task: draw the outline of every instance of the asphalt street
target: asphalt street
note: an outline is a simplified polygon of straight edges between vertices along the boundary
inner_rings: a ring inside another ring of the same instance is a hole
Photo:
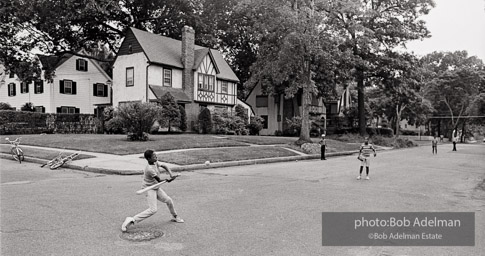
[[[120,229],[123,220],[147,208],[144,196],[134,194],[141,187],[141,175],[125,176],[107,175],[64,169],[50,170],[33,163],[20,163],[0,158],[1,255],[378,255],[485,255],[485,145],[459,145],[457,152],[452,152],[450,145],[439,145],[438,155],[431,155],[431,146],[381,152],[371,162],[371,180],[356,180],[359,163],[355,156],[335,157],[325,161],[314,160],[234,167],[186,172],[177,180],[163,185],[164,189],[174,200],[177,211],[186,223],[172,223],[166,207],[160,202],[158,214],[128,229],[130,234],[145,231],[164,233],[161,237],[149,241],[137,242],[125,240]],[[322,212],[374,212],[475,212],[475,246],[384,247],[374,246],[322,247]]]

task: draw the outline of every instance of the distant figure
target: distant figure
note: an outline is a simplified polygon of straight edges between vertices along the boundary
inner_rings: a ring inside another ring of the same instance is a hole
[[[433,154],[437,154],[437,150],[438,140],[436,136],[437,135],[435,135],[432,141],[432,152]]]
[[[443,142],[444,140],[444,135],[441,134],[440,137],[440,142]]]
[[[456,147],[457,139],[458,141],[458,137],[459,136],[455,135],[456,134],[455,131],[454,131],[452,135],[453,149],[452,151],[457,151]]]
[[[325,134],[322,134],[321,137],[321,139],[319,143],[321,146],[321,160],[326,160],[325,154],[326,148],[326,143]]]
[[[366,180],[369,180],[369,173],[370,159],[371,151],[373,151],[374,155],[375,158],[376,156],[376,151],[372,144],[369,143],[369,137],[365,137],[365,142],[361,145],[358,158],[361,162],[360,167],[359,177],[358,175],[357,180],[360,180],[362,175],[363,167],[366,166]]]

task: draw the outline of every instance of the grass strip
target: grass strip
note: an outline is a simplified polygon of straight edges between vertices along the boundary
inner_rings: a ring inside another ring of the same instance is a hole
[[[191,150],[183,152],[170,152],[157,154],[160,161],[181,165],[202,164],[208,161],[212,163],[221,162],[242,160],[255,159],[259,159],[277,157],[295,156],[297,154],[281,147],[271,146],[256,146],[252,147],[226,148],[218,148],[199,150]]]

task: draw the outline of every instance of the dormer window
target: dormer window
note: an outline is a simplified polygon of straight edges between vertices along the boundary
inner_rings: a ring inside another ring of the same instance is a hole
[[[82,59],[77,59],[76,62],[76,70],[81,71],[88,71],[88,62],[86,60]]]

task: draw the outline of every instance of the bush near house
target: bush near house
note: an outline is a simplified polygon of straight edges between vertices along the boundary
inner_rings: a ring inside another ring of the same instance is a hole
[[[185,132],[187,129],[187,115],[184,107],[183,107],[179,105],[180,117],[179,125],[179,129],[183,132]]]
[[[206,134],[211,132],[212,130],[212,119],[210,110],[208,108],[204,108],[200,113],[198,117],[198,124],[199,132],[203,134]]]
[[[35,112],[34,104],[30,102],[28,102],[23,105],[22,106],[20,110],[23,111],[31,112]]]
[[[0,110],[13,110],[13,109],[9,103],[1,102],[0,103]]]
[[[226,110],[221,113],[216,113],[212,116],[213,122],[214,127],[217,134],[226,134],[247,135],[249,132],[246,126],[246,122],[239,116],[231,116]]]
[[[419,135],[417,131],[407,130],[400,130],[400,134],[403,135],[410,135],[415,136]]]
[[[366,130],[366,132],[369,136],[378,135],[390,137],[394,136],[393,135],[393,130],[389,128],[383,128],[367,127]],[[342,134],[352,134],[359,133],[359,128],[357,127],[353,128],[344,128],[336,129],[334,133],[335,134],[339,135]]]
[[[144,141],[148,140],[148,134],[156,120],[160,118],[161,107],[151,103],[147,103],[133,102],[121,106],[115,111],[114,117],[110,122],[114,119],[113,123],[117,125],[121,125],[123,129],[127,132],[128,138],[130,140],[139,140]]]
[[[262,117],[258,116],[253,116],[252,118],[251,116],[250,122],[248,125],[249,134],[252,135],[259,135],[259,133],[263,128],[263,124],[264,120]]]

